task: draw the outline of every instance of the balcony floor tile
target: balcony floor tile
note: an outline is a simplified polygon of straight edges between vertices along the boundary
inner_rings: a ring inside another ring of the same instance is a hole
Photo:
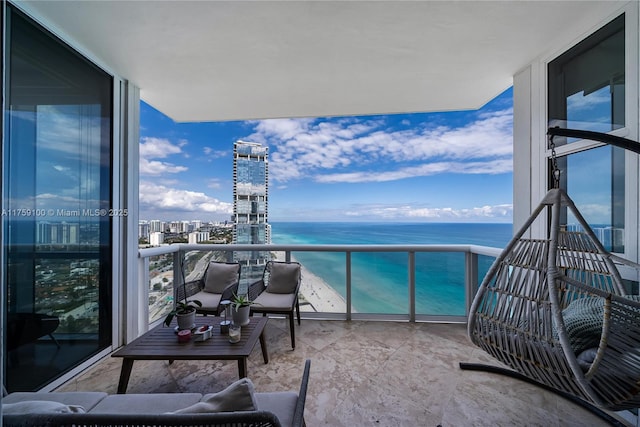
[[[296,326],[296,350],[291,349],[287,322],[283,319],[269,319],[266,330],[270,361],[265,365],[258,345],[248,360],[248,373],[258,391],[298,390],[305,358],[311,359],[311,376],[306,403],[305,418],[308,426],[492,426],[562,426],[575,425],[604,426],[608,424],[582,408],[538,387],[509,378],[493,374],[460,370],[458,362],[495,363],[492,358],[471,344],[467,337],[465,325],[453,324],[303,320],[301,326]],[[209,393],[221,390],[237,379],[237,364],[233,362],[177,361],[170,365],[165,361],[135,361],[127,393],[195,392]],[[107,358],[61,387],[57,391],[87,390],[115,393],[119,376],[121,359]]]

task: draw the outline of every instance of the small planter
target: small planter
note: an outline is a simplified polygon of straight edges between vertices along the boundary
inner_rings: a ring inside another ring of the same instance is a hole
[[[184,314],[176,314],[177,321],[179,330],[192,329],[195,325],[196,311],[192,310],[191,312]]]
[[[241,306],[236,309],[235,305],[232,309],[232,313],[233,323],[239,325],[244,326],[248,324],[250,320],[249,321],[250,310],[250,306]]]

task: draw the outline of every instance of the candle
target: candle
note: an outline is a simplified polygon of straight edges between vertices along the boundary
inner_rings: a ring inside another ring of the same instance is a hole
[[[178,333],[178,342],[189,342],[191,338],[191,331],[187,329],[188,330],[180,330]]]
[[[241,337],[241,329],[240,325],[237,325],[233,324],[229,326],[229,342],[234,343],[236,343],[240,341]]]

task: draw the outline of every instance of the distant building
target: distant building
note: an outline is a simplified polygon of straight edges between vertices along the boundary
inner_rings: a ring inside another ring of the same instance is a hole
[[[234,143],[234,165],[233,169],[234,187],[234,207],[232,219],[234,223],[233,242],[237,244],[265,244],[270,243],[270,231],[268,223],[268,148],[257,143],[238,141]],[[250,251],[242,252],[234,251],[234,260],[243,264],[243,282],[248,282],[261,277],[265,264],[270,258],[270,251]]]
[[[150,229],[150,224],[146,221],[144,221],[140,220],[138,225],[139,229],[138,234],[138,238],[142,238],[146,239],[149,237]]]
[[[149,237],[149,241],[150,245],[157,246],[162,245],[164,242],[164,233],[160,232],[152,232]]]
[[[204,241],[208,241],[210,237],[208,232],[190,232],[188,236],[188,243],[191,244],[196,244]]]
[[[157,220],[152,220],[150,221],[149,222],[149,232],[161,232],[165,231],[164,228],[165,226],[163,221]]]

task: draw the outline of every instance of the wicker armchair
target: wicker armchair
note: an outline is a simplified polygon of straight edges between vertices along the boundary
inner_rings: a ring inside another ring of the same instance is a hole
[[[197,309],[197,313],[206,315],[209,314],[218,315],[223,310],[219,302],[226,299],[231,299],[232,295],[237,292],[241,273],[241,265],[238,263],[228,263],[211,261],[202,277],[196,280],[185,283],[184,286],[177,286],[175,289],[175,301],[181,301],[187,298],[191,300],[199,300],[203,305]]]
[[[268,313],[288,315],[289,322],[292,348],[295,348],[294,309],[296,310],[298,323],[300,326],[300,310],[298,296],[301,283],[301,265],[296,262],[283,262],[269,261],[265,267],[262,280],[255,282],[249,286],[249,297],[254,303],[251,307],[251,313],[262,313],[265,317]]]

